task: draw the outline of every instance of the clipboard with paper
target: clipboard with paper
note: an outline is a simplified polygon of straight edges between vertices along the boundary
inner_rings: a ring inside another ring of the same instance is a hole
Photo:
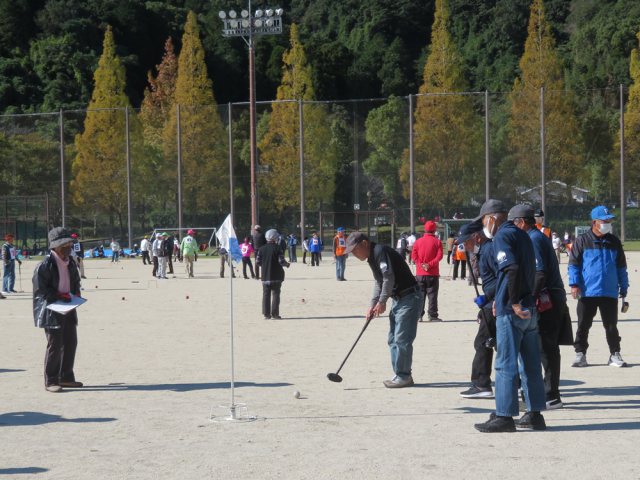
[[[73,296],[71,302],[60,302],[62,301],[55,302],[47,306],[46,308],[57,313],[64,315],[68,314],[68,313],[87,302],[84,298]]]

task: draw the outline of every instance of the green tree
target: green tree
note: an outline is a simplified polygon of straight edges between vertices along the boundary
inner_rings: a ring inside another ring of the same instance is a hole
[[[299,169],[300,162],[299,151],[299,106],[297,102],[273,103],[273,110],[270,116],[268,131],[259,143],[261,154],[259,163],[269,166],[269,174],[264,177],[264,192],[271,201],[262,203],[268,209],[279,211],[300,206]],[[335,177],[338,159],[332,139],[331,120],[323,104],[304,104],[303,109],[305,150],[305,199],[308,209],[321,209],[323,204],[332,201],[335,189]],[[278,89],[277,100],[297,100],[310,101],[314,100],[314,92],[312,70],[307,62],[303,47],[299,40],[298,27],[293,23],[290,36],[291,48],[283,54],[284,71],[281,85]]]
[[[562,66],[555,48],[555,41],[551,32],[551,26],[546,18],[543,0],[534,0],[531,6],[531,12],[524,54],[520,61],[521,77],[516,79],[510,98],[512,105],[510,124],[511,129],[510,140],[513,156],[504,166],[505,185],[531,187],[540,184],[540,161],[541,153],[540,130],[540,96],[541,88],[545,88],[546,166],[546,181],[557,180],[567,184],[567,196],[571,199],[570,190],[571,186],[577,183],[580,170],[582,148],[572,93],[564,91]]]
[[[122,216],[127,207],[126,144],[125,118],[124,107],[130,107],[129,99],[125,93],[125,69],[116,53],[112,29],[108,27],[105,35],[103,52],[94,76],[95,86],[84,125],[84,132],[76,136],[76,155],[72,168],[74,179],[71,183],[71,192],[74,204],[85,211],[97,212],[101,211],[118,217],[121,236],[122,234]],[[97,109],[119,109],[117,110],[95,111]]]
[[[416,106],[414,127],[415,185],[416,205],[424,207],[431,205],[445,209],[454,208],[470,201],[472,196],[480,192],[481,176],[480,134],[482,129],[474,112],[474,102],[469,96],[454,95],[418,96]],[[431,51],[424,69],[423,83],[420,88],[420,94],[447,94],[467,91],[465,68],[450,30],[450,14],[447,0],[437,0],[435,18],[432,30]],[[409,154],[406,150],[400,174],[405,197],[409,198]]]
[[[179,56],[177,75],[170,116],[164,136],[164,149],[166,158],[177,158],[177,105],[181,105],[181,135],[183,174],[183,199],[185,207],[195,214],[198,209],[223,209],[229,202],[228,149],[226,133],[217,110],[212,81],[208,76],[204,50],[200,38],[200,33],[195,12],[189,12],[182,39],[182,48]]]

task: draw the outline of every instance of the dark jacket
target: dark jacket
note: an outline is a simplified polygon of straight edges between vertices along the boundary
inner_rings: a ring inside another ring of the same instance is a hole
[[[274,243],[268,243],[259,249],[256,256],[258,265],[262,266],[262,281],[284,281],[285,277],[283,266],[287,266],[287,263],[284,257],[284,253],[278,245]]]
[[[169,239],[164,240],[163,249],[165,257],[166,256],[170,256],[173,254],[174,248],[174,241],[172,237],[167,238]]]
[[[267,243],[264,234],[261,232],[256,232],[252,234],[252,247],[256,253],[259,249]]]
[[[32,280],[33,286],[33,306],[34,322],[36,327],[45,328],[58,328],[62,326],[63,322],[73,320],[77,325],[77,317],[75,309],[66,315],[62,315],[47,309],[46,307],[57,300],[56,295],[58,291],[59,277],[58,266],[50,252],[35,268]],[[78,269],[72,256],[69,264],[70,286],[70,294],[75,295],[80,294],[80,278]],[[64,321],[60,317],[65,317]]]

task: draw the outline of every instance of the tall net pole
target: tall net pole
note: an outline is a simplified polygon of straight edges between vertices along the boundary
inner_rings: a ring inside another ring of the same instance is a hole
[[[177,117],[177,165],[178,187],[178,223],[180,231],[179,236],[179,240],[182,241],[183,215],[183,205],[182,182],[182,159],[181,136],[181,106],[177,105],[176,113]]]
[[[485,90],[485,180],[486,202],[491,198],[490,187],[490,136],[489,113],[489,94],[487,90]]]
[[[625,162],[625,138],[624,131],[625,127],[624,108],[624,87],[621,83],[620,88],[620,191],[621,199],[620,203],[621,213],[621,226],[620,237],[622,241],[626,241],[626,209]]]
[[[545,148],[546,150],[545,142],[546,138],[545,123],[545,100],[544,87],[542,87],[540,93],[540,104],[541,108],[540,111],[541,119],[540,117],[541,127],[541,208],[546,216],[548,216],[546,210],[546,169]],[[548,222],[545,217],[545,221],[548,225]]]
[[[303,103],[301,99],[299,102],[299,136],[300,170],[300,217],[301,239],[303,241],[305,234],[305,189],[304,166],[304,138],[303,107]]]
[[[66,209],[66,186],[65,163],[64,128],[64,114],[62,109],[60,109],[59,117],[60,133],[60,163],[61,177],[61,205],[62,227],[66,228],[66,218],[67,214]]]
[[[414,174],[415,168],[414,145],[414,117],[413,112],[414,108],[413,103],[413,96],[409,94],[409,143],[410,165],[410,222],[411,232],[415,232],[415,178]]]
[[[127,198],[128,220],[128,245],[129,249],[133,249],[133,235],[132,202],[131,175],[130,137],[130,125],[129,108],[125,106],[125,116],[126,138],[126,158],[127,180]]]

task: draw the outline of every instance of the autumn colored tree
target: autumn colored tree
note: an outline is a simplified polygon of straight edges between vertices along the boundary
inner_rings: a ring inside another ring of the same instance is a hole
[[[432,96],[417,96],[414,127],[415,187],[415,202],[418,207],[435,206],[445,209],[454,208],[468,202],[474,194],[479,193],[484,177],[481,167],[480,135],[483,130],[474,111],[473,99],[466,95],[436,95],[467,91],[468,87],[465,77],[465,68],[454,38],[450,32],[451,24],[448,0],[437,0],[431,43],[431,51],[424,69],[423,83],[418,91],[422,94],[437,94]],[[400,173],[405,198],[409,198],[409,152],[405,151],[403,164]]]
[[[122,234],[122,215],[127,209],[127,197],[125,107],[130,107],[129,99],[125,93],[126,77],[125,69],[117,55],[112,30],[109,25],[105,35],[103,52],[94,75],[95,87],[84,124],[84,132],[76,136],[76,156],[72,166],[73,179],[71,183],[71,192],[74,204],[86,211],[101,212],[118,216],[121,234]],[[95,111],[97,109],[121,109],[117,110]]]
[[[179,56],[177,75],[170,116],[163,138],[165,157],[170,158],[177,158],[177,105],[181,106],[181,135],[183,174],[183,200],[185,207],[195,213],[196,209],[219,209],[228,204],[229,200],[228,139],[219,114],[214,96],[212,80],[208,76],[205,57],[196,16],[194,12],[189,12],[182,41],[182,48]]]
[[[269,173],[262,178],[264,187],[262,191],[268,198],[270,202],[263,202],[263,208],[279,211],[300,206],[299,106],[297,102],[273,103],[267,132],[258,144],[261,153],[260,164],[269,166]],[[332,143],[331,120],[324,105],[318,104],[303,104],[305,171],[305,200],[308,209],[320,209],[324,203],[332,201],[335,190],[335,175],[338,163],[338,157],[335,147]],[[282,84],[278,87],[277,100],[294,100],[311,101],[315,98],[312,77],[312,68],[308,65],[303,47],[299,40],[298,26],[292,23],[290,37],[291,47],[283,55],[283,71]]]
[[[546,134],[545,139],[546,181],[557,180],[567,184],[567,198],[571,199],[570,188],[577,182],[581,167],[581,154],[582,148],[572,94],[564,91],[562,64],[558,57],[555,41],[551,32],[551,26],[545,16],[544,0],[533,0],[528,28],[528,37],[525,44],[525,51],[520,61],[521,77],[516,79],[510,98],[512,105],[510,123],[510,145],[514,156],[501,167],[505,183],[511,187],[526,186],[530,187],[540,185],[541,133],[540,115],[541,101],[541,88],[545,88],[545,118]]]
[[[630,68],[630,72],[633,83],[629,88],[629,95],[626,107],[624,132],[625,140],[625,178],[628,191],[636,190],[640,184],[640,56],[639,49],[637,48],[631,52]],[[619,178],[620,170],[619,165],[620,141],[619,128],[616,140],[616,157],[613,159],[615,182],[619,182]],[[638,39],[640,42],[640,30],[638,33]],[[620,201],[626,201],[625,198]]]

